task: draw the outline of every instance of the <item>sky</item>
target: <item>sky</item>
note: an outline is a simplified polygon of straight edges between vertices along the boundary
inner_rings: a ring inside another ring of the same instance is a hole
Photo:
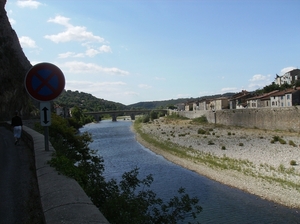
[[[254,91],[272,83],[277,75],[299,67],[300,34],[299,30],[300,18],[300,0],[294,0],[8,0],[5,7],[10,23],[17,34],[24,53],[32,65],[44,62],[52,63],[61,69],[66,80],[65,89],[75,91],[90,93],[95,97],[128,105],[140,102],[168,100],[182,98],[195,98],[208,95],[222,94],[227,92]]]

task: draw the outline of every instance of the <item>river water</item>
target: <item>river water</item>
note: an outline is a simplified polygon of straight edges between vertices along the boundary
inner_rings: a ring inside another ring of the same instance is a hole
[[[94,124],[89,124],[80,129],[81,132],[87,131],[92,134],[93,141],[90,145],[90,148],[98,151],[100,155],[104,158],[105,170],[104,174],[106,178],[113,178],[120,180],[123,173],[132,169],[138,166],[141,177],[145,177],[149,174],[153,174],[154,180],[150,188],[160,197],[167,200],[177,194],[178,187],[184,187],[189,195],[198,197],[203,210],[196,219],[203,224],[208,223],[265,223],[267,224],[300,223],[300,210],[290,209],[268,201],[234,188],[232,188],[209,179],[189,170],[185,169],[166,160],[161,156],[154,153],[137,142],[133,133],[130,129],[132,121],[119,121],[115,122],[109,121],[101,121],[100,123]]]

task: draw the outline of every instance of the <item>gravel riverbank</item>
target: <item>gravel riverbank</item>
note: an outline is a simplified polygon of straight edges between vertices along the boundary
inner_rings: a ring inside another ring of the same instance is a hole
[[[249,129],[237,127],[229,127],[210,124],[196,124],[189,120],[172,120],[164,118],[160,118],[151,123],[144,124],[140,127],[142,132],[149,135],[155,140],[161,142],[167,142],[174,145],[174,147],[187,152],[188,156],[184,156],[165,150],[161,146],[156,147],[143,139],[137,132],[136,137],[137,141],[154,152],[163,156],[170,161],[212,179],[227,185],[238,188],[247,192],[289,207],[300,208],[300,137],[299,133],[253,129]]]

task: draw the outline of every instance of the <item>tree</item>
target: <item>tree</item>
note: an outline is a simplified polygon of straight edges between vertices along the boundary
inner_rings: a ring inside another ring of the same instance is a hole
[[[153,120],[158,118],[158,113],[157,112],[152,110],[150,113],[150,119]]]

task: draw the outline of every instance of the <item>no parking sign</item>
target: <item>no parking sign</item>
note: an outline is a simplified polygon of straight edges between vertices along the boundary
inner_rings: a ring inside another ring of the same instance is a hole
[[[59,96],[64,89],[65,85],[65,79],[63,74],[61,70],[56,66],[52,64],[48,63],[40,63],[33,66],[27,73],[25,79],[25,86],[28,93],[31,97],[39,101],[49,101],[53,100]]]
[[[40,102],[40,109],[41,125],[45,127],[45,150],[49,152],[49,147],[48,138],[49,134],[48,132],[48,128],[51,124],[51,114],[50,101],[58,97],[64,89],[65,85],[65,79],[63,74],[61,70],[56,66],[52,64],[43,62],[45,63],[40,63],[33,66],[27,73],[25,79],[25,86],[28,93],[31,97]]]

